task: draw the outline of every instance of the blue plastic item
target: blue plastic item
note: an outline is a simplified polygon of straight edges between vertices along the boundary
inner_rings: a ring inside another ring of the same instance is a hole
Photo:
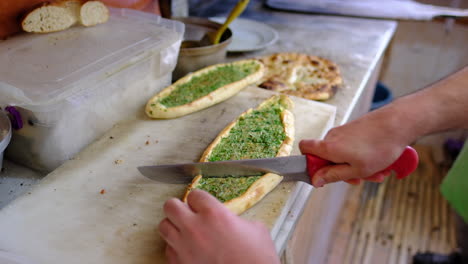
[[[393,100],[393,96],[391,90],[379,81],[376,86],[373,98],[371,107],[371,111],[379,108],[389,103]]]

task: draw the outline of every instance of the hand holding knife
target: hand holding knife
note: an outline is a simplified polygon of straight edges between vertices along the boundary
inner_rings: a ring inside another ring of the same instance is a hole
[[[321,168],[335,164],[330,161],[311,155],[302,155],[261,159],[251,159],[228,161],[211,162],[176,164],[172,165],[144,166],[138,168],[143,175],[153,180],[168,183],[190,183],[195,176],[201,174],[205,177],[213,177],[217,178],[224,177],[241,177],[261,175],[270,172],[284,176],[284,181],[303,181],[310,184],[316,172]],[[378,174],[385,175],[390,175],[391,170],[395,172],[398,179],[403,179],[416,169],[419,160],[417,152],[408,145],[398,159],[388,167],[365,179],[372,180],[378,178]],[[348,183],[358,183],[359,181],[353,180]]]

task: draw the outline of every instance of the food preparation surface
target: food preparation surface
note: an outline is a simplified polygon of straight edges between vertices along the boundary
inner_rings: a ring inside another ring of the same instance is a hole
[[[32,186],[39,182],[39,180],[43,178],[44,174],[37,172],[20,165],[18,165],[8,160],[4,160],[3,167],[0,172],[0,209],[1,209],[15,199],[20,196],[28,192]]]
[[[274,93],[255,87],[250,87],[229,100],[207,109],[181,118],[170,120],[150,120],[145,117],[118,124],[99,140],[92,144],[77,156],[50,174],[27,193],[0,210],[0,249],[21,255],[40,263],[158,263],[162,260],[164,244],[157,232],[157,224],[163,218],[162,205],[169,197],[181,197],[186,186],[165,184],[152,181],[139,174],[136,166],[197,161],[203,151],[222,129],[247,108],[254,107]],[[311,188],[308,184],[290,182],[281,184],[254,207],[245,213],[242,217],[263,221],[270,229],[278,250],[282,249],[302,210]],[[292,154],[298,154],[297,142],[305,138],[321,138],[334,123],[335,107],[294,97],[295,106],[293,112],[296,119],[296,138]]]

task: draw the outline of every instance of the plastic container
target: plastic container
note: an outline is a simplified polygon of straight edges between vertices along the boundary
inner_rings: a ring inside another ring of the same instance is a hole
[[[12,134],[10,121],[6,114],[4,114],[0,109],[0,169],[2,168],[4,152],[10,142],[11,136]]]
[[[21,120],[16,120],[17,129],[13,130],[13,138],[6,154],[8,158],[34,169],[45,172],[49,172],[59,166],[118,122],[142,114],[147,99],[171,83],[171,75],[176,63],[185,25],[177,21],[167,20],[155,15],[128,9],[111,9],[111,16],[108,22],[94,27],[77,27],[51,34],[23,34],[0,43],[0,106],[15,106],[10,110],[18,112]]]
[[[1,250],[0,251],[0,263],[3,264],[35,264],[35,262],[33,262],[25,257],[21,256],[8,252]]]

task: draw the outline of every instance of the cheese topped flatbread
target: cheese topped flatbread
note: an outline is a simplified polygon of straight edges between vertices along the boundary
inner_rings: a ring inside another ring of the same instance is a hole
[[[267,158],[289,155],[292,149],[294,134],[294,118],[290,110],[294,104],[286,95],[276,95],[265,101],[255,109],[249,109],[228,125],[216,138],[205,151],[200,160],[202,162],[208,162],[228,160]],[[263,175],[244,177],[205,178],[198,174],[189,186],[183,200],[185,201],[190,191],[196,187],[209,192],[222,202],[232,211],[239,214],[251,207],[260,200],[282,180],[282,176],[272,173],[268,173]]]
[[[327,100],[334,96],[337,90],[343,83],[339,70],[336,64],[330,61],[320,57],[298,53],[278,53],[258,58],[258,60],[264,64],[266,69],[264,76],[261,80],[259,86],[266,89],[271,90],[312,100]]]
[[[146,114],[152,118],[173,118],[185,115],[203,109],[227,99],[234,95],[247,86],[258,81],[262,77],[264,70],[264,65],[255,60],[243,60],[232,63],[213,65],[188,75],[180,79],[170,86],[166,88],[149,100],[146,106]]]

